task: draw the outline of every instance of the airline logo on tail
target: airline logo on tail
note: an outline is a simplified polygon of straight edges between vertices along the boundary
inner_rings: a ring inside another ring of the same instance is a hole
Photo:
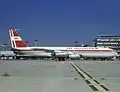
[[[16,29],[9,29],[9,33],[12,47],[13,48],[27,47],[27,46],[24,41],[23,41],[19,35],[16,31]]]

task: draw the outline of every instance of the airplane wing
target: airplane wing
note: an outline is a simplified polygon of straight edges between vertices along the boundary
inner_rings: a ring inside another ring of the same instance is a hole
[[[57,50],[53,50],[41,48],[36,49],[38,48],[34,48],[33,50],[40,51],[42,51],[50,53],[54,55],[54,54],[59,56],[64,55],[62,56],[66,55],[64,56],[68,55],[68,53],[63,51]]]
[[[37,49],[36,48],[31,50],[41,51],[54,53],[55,51],[56,50],[45,49],[43,48]]]

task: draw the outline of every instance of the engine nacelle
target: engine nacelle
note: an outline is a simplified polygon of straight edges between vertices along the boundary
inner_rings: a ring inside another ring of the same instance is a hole
[[[55,53],[56,56],[61,57],[67,57],[69,55],[66,53],[62,52],[59,52]]]
[[[55,56],[60,57],[64,57],[68,56],[68,53],[61,51],[55,50],[55,53],[54,51]]]
[[[80,58],[80,55],[78,54],[71,54],[70,53],[69,58]]]
[[[61,61],[65,61],[68,57],[68,54],[64,52],[55,52],[53,53],[52,54],[52,59],[54,59],[59,61],[63,60]]]

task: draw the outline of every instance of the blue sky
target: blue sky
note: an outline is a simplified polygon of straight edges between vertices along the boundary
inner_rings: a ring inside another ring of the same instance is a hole
[[[1,33],[0,38],[0,42],[3,43],[9,41],[8,30],[10,28],[14,27],[21,30],[18,30],[24,40],[30,42],[28,43],[32,43],[35,39],[38,39],[40,45],[62,45],[73,44],[74,40],[78,40],[81,44],[89,43],[95,36],[100,34],[107,35],[120,35],[120,0],[1,0],[0,7],[0,29]]]

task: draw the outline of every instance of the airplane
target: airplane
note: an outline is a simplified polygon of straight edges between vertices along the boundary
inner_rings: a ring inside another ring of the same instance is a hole
[[[20,55],[31,56],[42,57],[40,56],[47,57],[58,56],[62,57],[77,58],[83,57],[84,59],[91,58],[112,58],[116,56],[117,54],[118,56],[118,53],[114,51],[115,50],[109,48],[95,47],[37,47],[39,46],[32,47],[28,46],[22,39],[18,33],[15,28],[11,28],[13,29],[9,29],[9,33],[11,42],[12,49],[10,50],[14,51],[15,54]]]

